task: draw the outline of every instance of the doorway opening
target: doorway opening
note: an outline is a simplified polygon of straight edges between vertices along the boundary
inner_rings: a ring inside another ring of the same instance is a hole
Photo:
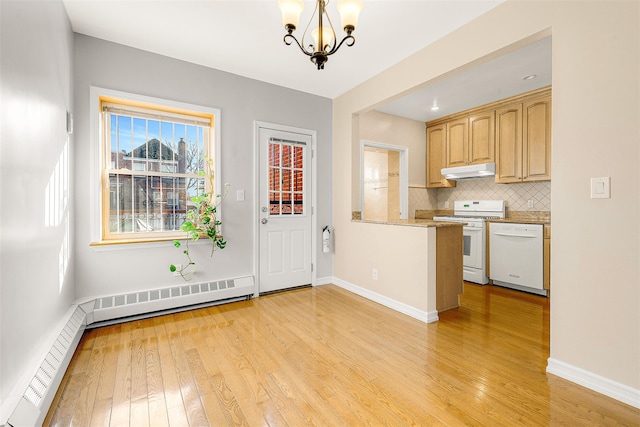
[[[360,181],[361,185],[360,192],[361,196],[360,205],[363,220],[371,220],[390,221],[408,218],[408,148],[362,140],[360,149],[361,173]]]

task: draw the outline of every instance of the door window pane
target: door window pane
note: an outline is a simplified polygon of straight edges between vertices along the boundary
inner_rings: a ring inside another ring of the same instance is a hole
[[[269,211],[270,215],[297,215],[304,214],[304,157],[305,153],[304,146],[279,140],[270,140],[268,149],[269,159],[269,198],[270,206]]]

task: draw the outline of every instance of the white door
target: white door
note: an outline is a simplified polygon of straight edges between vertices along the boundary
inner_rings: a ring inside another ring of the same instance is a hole
[[[311,237],[312,217],[310,170],[311,166],[311,135],[283,131],[259,127],[260,158],[259,231],[259,291],[262,293],[311,284],[312,280],[312,241]]]

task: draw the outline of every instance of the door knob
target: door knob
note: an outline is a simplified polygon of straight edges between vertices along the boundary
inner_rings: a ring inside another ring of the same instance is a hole
[[[262,220],[261,218],[261,223],[264,224],[265,224],[269,221],[265,218],[263,218]]]

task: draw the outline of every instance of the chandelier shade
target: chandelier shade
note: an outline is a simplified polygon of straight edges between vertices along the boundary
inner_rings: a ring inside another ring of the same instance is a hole
[[[290,45],[295,42],[303,53],[316,65],[318,70],[324,69],[324,65],[327,61],[329,56],[337,52],[342,45],[353,46],[355,39],[352,34],[358,24],[358,18],[363,6],[362,0],[338,0],[337,9],[340,15],[342,27],[346,34],[339,43],[332,23],[326,11],[327,0],[316,0],[315,10],[304,32],[300,41],[292,34],[298,27],[301,15],[304,9],[304,0],[278,0],[278,5],[281,11],[283,24],[287,32],[284,37],[285,44]],[[316,20],[318,25],[311,31],[312,44],[309,39],[309,29]]]
[[[358,23],[358,18],[361,11],[363,7],[362,0],[339,0],[337,4],[337,9],[341,17],[341,23],[343,29],[349,27],[355,29]]]
[[[289,26],[293,26],[293,28],[297,28],[301,14],[304,9],[304,4],[303,0],[279,0],[278,5],[281,11],[282,15],[283,24],[286,28]]]

